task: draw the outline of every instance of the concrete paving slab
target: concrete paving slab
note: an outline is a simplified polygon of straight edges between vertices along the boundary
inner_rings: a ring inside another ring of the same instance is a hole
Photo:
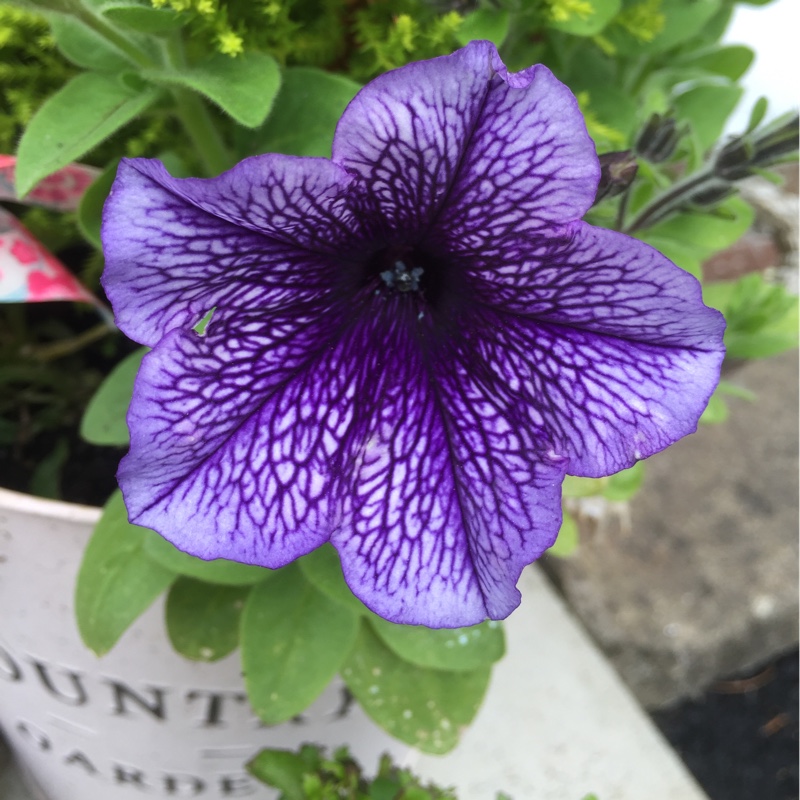
[[[719,677],[746,670],[796,645],[798,638],[798,367],[796,351],[772,359],[750,363],[726,378],[758,394],[756,403],[732,398],[729,419],[719,426],[707,426],[648,461],[644,488],[631,504],[629,517],[607,515],[593,533],[586,529],[577,556],[566,561],[548,560],[572,606],[642,703],[649,708],[662,707],[700,692]]]

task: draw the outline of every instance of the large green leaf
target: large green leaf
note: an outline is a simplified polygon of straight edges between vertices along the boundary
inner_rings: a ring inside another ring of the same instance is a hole
[[[750,206],[737,196],[727,200],[718,207],[716,214],[702,213],[680,213],[635,235],[656,248],[682,268],[699,277],[702,262],[715,253],[725,249],[738,240],[752,224],[754,213]]]
[[[663,25],[651,39],[637,38],[620,24],[611,25],[602,33],[620,55],[636,56],[662,52],[680,45],[702,32],[704,27],[714,16],[720,8],[722,0],[662,0],[660,7],[654,10],[656,14],[663,14]]]
[[[689,121],[702,151],[707,151],[718,141],[724,129],[726,121],[738,103],[744,91],[742,87],[727,82],[721,78],[716,83],[706,82],[698,83],[674,96],[672,100],[676,115],[680,119]]]
[[[353,647],[359,629],[359,617],[318,591],[306,580],[296,563],[277,571],[272,579],[254,587],[247,600],[242,618],[241,635],[241,655],[248,697],[254,710],[268,725],[284,722],[307,708],[328,685]]]
[[[752,63],[755,54],[749,47],[742,45],[717,45],[692,53],[679,61],[680,65],[698,69],[736,81],[747,71]]]
[[[127,520],[127,513],[120,492],[115,492],[106,505],[85,552],[78,576],[75,603],[78,628],[85,644],[96,654],[101,655],[111,649],[125,631],[175,579],[175,573],[152,562],[144,553],[144,539],[152,531],[130,524]]]
[[[361,615],[368,615],[372,613],[364,605],[352,592],[345,582],[338,553],[332,545],[325,544],[298,560],[298,564],[309,582],[322,592],[337,602],[344,605],[352,611]]]
[[[505,652],[505,643],[503,629],[499,623],[491,621],[468,627],[452,629],[433,629],[422,626],[399,625],[371,614],[368,622],[386,645],[404,660],[419,666],[443,670],[468,671],[490,665],[502,658]]]
[[[65,57],[77,65],[86,69],[113,72],[131,69],[132,65],[128,58],[105,38],[72,16],[53,14],[49,19],[51,30],[57,45]]]
[[[78,75],[43,103],[26,128],[19,145],[16,172],[17,193],[22,197],[42,179],[74,160],[78,159],[134,118],[156,100],[159,95],[158,90],[149,88],[136,89],[119,78],[90,72]]]
[[[275,572],[262,567],[244,564],[224,559],[217,559],[206,561],[183,552],[159,535],[151,531],[152,534],[145,539],[144,548],[146,555],[155,562],[177,574],[211,583],[232,586],[243,586],[255,584],[271,577]]]
[[[498,8],[479,8],[465,16],[460,27],[456,32],[456,37],[461,45],[465,45],[474,40],[488,40],[492,42],[499,48],[507,37],[510,26],[510,14],[507,10]]]
[[[234,651],[239,643],[239,631],[241,615],[250,587],[211,585],[203,581],[180,577],[173,585],[168,593],[166,607],[166,621],[169,638],[175,650],[189,659],[209,662],[219,660]]]
[[[88,442],[99,445],[126,445],[129,441],[129,434],[126,422],[126,415],[131,399],[134,381],[144,355],[148,352],[148,348],[141,348],[128,356],[114,368],[104,380],[90,401],[81,421],[80,435]]]
[[[233,118],[237,122],[247,127],[254,128],[262,124],[270,112],[281,82],[280,70],[274,59],[267,54],[251,51],[232,58],[218,53],[204,61],[182,68],[147,69],[141,73],[144,78],[161,83],[189,88],[205,96]]]
[[[470,723],[477,711],[487,688],[491,672],[489,667],[460,672],[429,669],[418,667],[402,659],[379,638],[367,624],[363,622],[356,644],[345,661],[341,673],[348,687],[368,715],[378,724],[395,737],[428,753],[441,754],[452,750],[457,744],[461,729]]]
[[[283,82],[270,117],[254,137],[250,146],[253,152],[275,152],[293,155],[330,157],[333,135],[337,123],[347,105],[361,87],[352,80],[313,68],[297,67],[285,69]]]

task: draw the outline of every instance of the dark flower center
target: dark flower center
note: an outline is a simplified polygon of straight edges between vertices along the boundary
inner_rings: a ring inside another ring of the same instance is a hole
[[[364,278],[365,282],[375,285],[377,291],[387,293],[398,293],[417,297],[433,310],[440,306],[450,281],[448,280],[450,269],[446,259],[421,249],[406,249],[384,248],[373,255],[365,265]]]

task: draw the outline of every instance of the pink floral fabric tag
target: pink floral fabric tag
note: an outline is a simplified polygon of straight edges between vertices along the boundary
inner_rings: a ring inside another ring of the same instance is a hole
[[[65,265],[44,247],[10,212],[0,208],[0,302],[36,302],[66,300],[89,302],[97,306],[98,300],[74,276]],[[17,197],[14,190],[15,156],[0,155],[0,200],[9,200],[42,206],[58,210],[71,210],[76,208],[83,193],[99,173],[96,169],[77,164],[70,165],[43,180],[21,201]]]

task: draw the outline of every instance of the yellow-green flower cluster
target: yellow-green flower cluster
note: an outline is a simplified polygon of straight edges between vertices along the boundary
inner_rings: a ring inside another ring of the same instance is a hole
[[[662,0],[642,0],[642,1],[625,9],[616,17],[615,21],[634,37],[643,42],[651,42],[662,30],[667,19],[661,10]]]
[[[588,17],[594,12],[594,8],[590,0],[547,0],[549,8],[549,17],[552,22],[566,22],[575,18],[579,18],[584,19]]]

